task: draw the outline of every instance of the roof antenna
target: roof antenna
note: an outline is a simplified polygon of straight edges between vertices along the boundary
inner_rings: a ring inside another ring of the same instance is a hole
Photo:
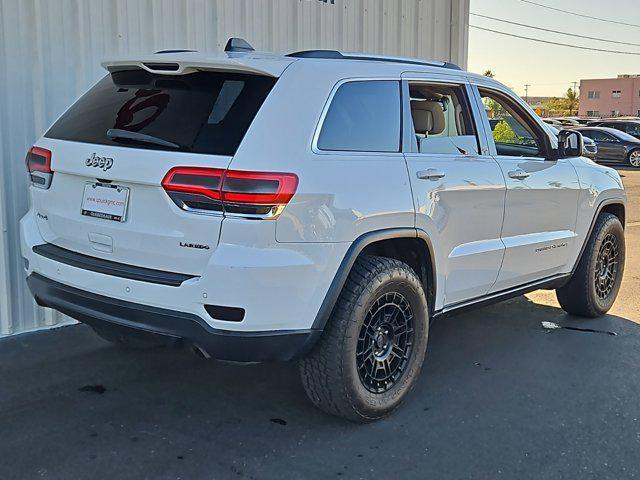
[[[249,52],[255,50],[247,41],[241,38],[232,37],[228,41],[225,47],[224,52]]]

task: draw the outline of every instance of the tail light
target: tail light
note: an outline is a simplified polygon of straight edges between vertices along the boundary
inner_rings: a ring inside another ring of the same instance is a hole
[[[224,212],[228,214],[256,218],[276,218],[295,193],[298,183],[298,177],[291,173],[255,172],[193,167],[175,167],[169,171],[162,181],[162,186],[177,205],[185,210],[216,212]]]
[[[46,149],[33,146],[28,152],[25,161],[27,170],[30,175],[31,184],[36,187],[46,189],[50,188],[51,181],[53,176],[53,172],[51,168],[51,151]]]

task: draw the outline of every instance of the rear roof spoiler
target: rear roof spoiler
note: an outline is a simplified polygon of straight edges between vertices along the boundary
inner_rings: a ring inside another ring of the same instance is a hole
[[[122,57],[104,60],[101,65],[110,72],[140,68],[154,74],[175,75],[189,74],[198,71],[220,71],[234,73],[244,73],[261,75],[273,77],[279,77],[285,69],[295,60],[276,55],[245,50],[243,51],[234,50],[228,52],[211,54],[195,52],[171,52],[160,55],[147,55],[132,57]]]

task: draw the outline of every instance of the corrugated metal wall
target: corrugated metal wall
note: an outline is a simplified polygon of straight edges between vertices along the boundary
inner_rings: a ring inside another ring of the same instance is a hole
[[[27,292],[19,250],[18,221],[28,208],[27,186],[23,160],[26,151],[48,126],[76,98],[104,74],[99,65],[101,58],[114,54],[148,52],[169,48],[187,48],[201,50],[220,50],[230,36],[240,36],[249,40],[257,49],[283,52],[305,49],[320,48],[402,55],[452,61],[465,67],[467,53],[469,0],[333,0],[247,0],[0,0],[0,227],[0,336],[58,324],[67,320],[54,312],[36,307]]]

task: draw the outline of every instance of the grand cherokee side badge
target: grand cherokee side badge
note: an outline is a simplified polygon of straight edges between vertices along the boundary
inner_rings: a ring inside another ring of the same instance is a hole
[[[180,242],[179,244],[181,247],[198,249],[209,250],[211,246],[204,244],[196,244],[192,243]]]
[[[100,168],[104,171],[108,170],[112,167],[113,163],[113,158],[107,157],[101,157],[94,153],[85,160],[85,165],[92,167]]]

